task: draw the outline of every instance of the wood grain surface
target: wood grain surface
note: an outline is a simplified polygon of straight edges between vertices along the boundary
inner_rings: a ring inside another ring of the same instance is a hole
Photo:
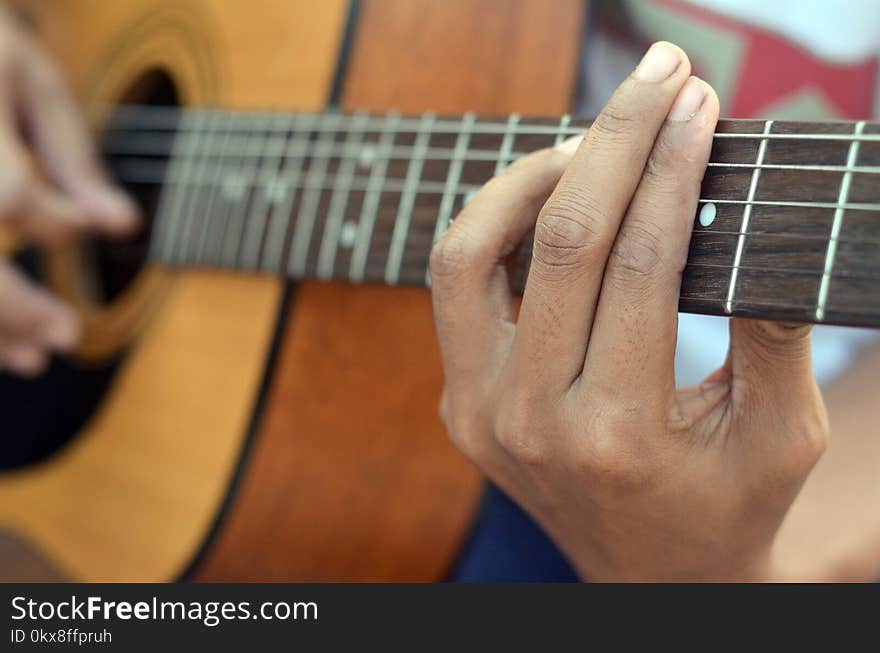
[[[275,323],[283,283],[279,280],[221,273],[189,272],[171,276],[161,304],[130,353],[98,415],[62,453],[43,464],[0,476],[0,525],[47,557],[63,577],[93,581],[162,581],[176,578],[199,550],[223,500],[239,456]],[[329,92],[347,6],[343,0],[313,2],[262,1],[257,12],[252,2],[225,0],[70,0],[48,3],[22,3],[39,35],[55,54],[85,105],[101,107],[152,65],[166,65],[179,84],[182,96],[191,104],[221,104],[226,107],[283,106],[287,108],[320,109]]]
[[[262,427],[225,529],[195,575],[204,580],[441,580],[465,537],[483,484],[477,472],[454,451],[436,414],[443,381],[432,326],[430,299],[426,290],[358,288],[337,284],[304,283],[298,290],[295,309],[287,328]],[[574,86],[582,18],[580,1],[507,0],[370,0],[363,2],[343,95],[345,108],[455,111],[474,110],[497,114],[513,111],[536,114],[557,114],[567,111]]]

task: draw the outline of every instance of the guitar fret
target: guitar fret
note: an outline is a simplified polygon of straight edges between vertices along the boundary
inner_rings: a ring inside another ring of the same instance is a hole
[[[561,117],[558,129],[558,132],[555,138],[554,145],[560,145],[565,139],[567,135],[567,131],[571,122],[571,116],[568,114],[566,114]]]
[[[180,263],[187,263],[190,259],[190,253],[193,248],[193,232],[199,219],[202,199],[206,193],[210,196],[212,190],[207,181],[208,165],[208,158],[204,153],[203,147],[213,143],[217,138],[217,127],[222,118],[216,115],[208,115],[199,143],[194,149],[195,160],[192,178],[194,186],[193,192],[187,195],[184,211],[181,237],[175,245],[177,250],[174,260]]]
[[[270,220],[264,248],[262,269],[270,271],[279,271],[281,267],[281,260],[292,220],[291,215],[297,192],[303,190],[298,188],[304,162],[310,150],[310,138],[317,121],[315,114],[308,114],[296,120],[293,131],[288,142],[286,157],[288,162],[279,178],[267,181],[267,193],[274,194],[282,193],[280,201],[275,201]]]
[[[232,210],[233,180],[238,168],[237,162],[238,154],[245,149],[244,144],[248,138],[246,130],[239,131],[235,128],[239,125],[237,120],[232,120],[223,125],[224,137],[219,156],[208,182],[208,187],[214,189],[204,213],[197,246],[193,256],[195,262],[206,264],[214,264],[218,240],[225,231]]]
[[[244,156],[241,166],[241,171],[235,178],[237,185],[234,192],[241,194],[224,224],[224,229],[219,233],[218,246],[215,251],[224,265],[229,266],[234,265],[237,260],[239,252],[243,244],[243,237],[248,210],[258,194],[256,190],[252,190],[258,159],[256,155],[265,156],[269,140],[258,128],[251,136],[245,150],[246,154],[255,154],[255,156]],[[263,126],[261,121],[257,126]]]
[[[152,253],[167,262],[171,261],[181,217],[181,210],[187,193],[194,159],[190,152],[196,147],[203,123],[203,115],[196,113],[185,113],[181,121],[180,131],[175,137],[172,149],[171,160],[167,169],[157,211],[157,229],[151,247]]]
[[[230,224],[234,219],[237,207],[243,196],[248,193],[250,184],[242,179],[240,172],[247,161],[241,156],[250,146],[250,142],[254,129],[246,131],[242,130],[229,138],[217,166],[217,178],[215,186],[214,201],[217,208],[208,213],[204,222],[200,249],[197,260],[205,264],[220,264],[223,246]]]
[[[733,305],[740,266],[747,236],[752,208],[752,203],[755,199],[761,168],[755,168],[752,173],[747,199],[744,207],[740,232],[738,236],[727,296],[724,308],[726,313],[731,314],[733,310]],[[758,166],[762,164],[767,149],[767,139],[763,138],[759,145],[755,162]],[[764,123],[763,135],[769,134],[774,121],[770,120]]]
[[[316,274],[319,279],[330,279],[333,275],[336,254],[339,247],[343,224],[357,164],[357,158],[347,158],[342,160],[334,182],[335,187],[332,193],[327,215],[317,263]],[[366,114],[355,114],[345,146],[354,148],[359,146],[363,139],[367,118]]]
[[[495,169],[494,176],[499,175],[508,165],[512,156],[513,148],[516,135],[516,130],[520,120],[520,115],[516,113],[512,113],[509,117],[507,122],[499,151]]]
[[[222,118],[217,130],[221,133],[218,160],[214,167],[205,169],[207,194],[205,203],[197,214],[198,223],[197,228],[198,233],[190,244],[189,255],[193,262],[207,262],[205,255],[209,236],[216,230],[216,226],[224,221],[229,209],[223,202],[215,212],[215,206],[223,191],[222,181],[229,160],[233,153],[241,148],[236,145],[245,138],[236,129],[239,121],[233,116]],[[213,162],[214,156],[205,155],[205,160]]]
[[[434,114],[429,112],[422,117],[421,126],[415,137],[412,158],[408,167],[392,235],[388,259],[386,264],[385,279],[389,285],[396,285],[400,277],[400,269],[402,262],[419,183],[422,175],[423,166],[431,137],[432,127],[436,119]]]
[[[248,222],[240,255],[239,262],[243,265],[255,270],[259,265],[260,250],[269,222],[270,212],[276,198],[272,191],[273,187],[269,182],[264,186],[256,185],[253,190],[254,196],[254,202]],[[263,164],[257,175],[257,180],[270,179],[277,179],[280,174],[280,168],[287,143],[288,134],[279,137],[273,133],[268,138]],[[287,124],[289,131],[295,128],[296,118],[279,117],[275,120],[282,120]]]
[[[388,166],[388,152],[392,147],[397,134],[397,126],[400,120],[399,114],[391,113],[387,117],[383,128],[373,169],[368,182],[359,219],[357,239],[351,257],[349,271],[349,279],[353,282],[358,282],[364,280],[368,253],[376,219],[379,202],[382,193]]]
[[[306,273],[308,253],[320,202],[323,192],[322,185],[326,176],[329,160],[329,152],[336,135],[335,129],[330,129],[328,123],[338,123],[340,117],[335,114],[328,114],[319,128],[319,136],[314,149],[306,179],[310,187],[303,195],[299,212],[294,229],[293,241],[289,252],[287,270],[295,278],[302,278]]]
[[[848,169],[843,175],[837,202],[838,206],[835,210],[833,220],[817,302],[816,319],[819,323],[824,320],[832,273],[845,211],[845,206],[847,201],[853,174],[851,170],[857,162],[860,142],[858,139],[861,135],[866,123],[862,121],[856,124],[853,132],[855,137],[851,142],[848,150],[846,165]]]
[[[432,241],[442,236],[455,212],[491,177],[522,155],[581,133],[589,122],[568,117],[525,120],[513,113],[499,120],[479,121],[470,116],[442,120],[432,114],[398,119],[393,136],[388,133],[389,116],[301,114],[292,123],[289,115],[253,113],[230,126],[215,112],[197,111],[177,114],[179,125],[163,134],[119,130],[109,137],[111,170],[119,181],[162,185],[150,256],[171,263],[189,258],[193,248],[203,261],[227,267],[297,268],[297,277],[376,279],[391,285],[406,283],[431,284],[425,267]],[[706,217],[696,225],[682,282],[682,311],[880,327],[880,305],[870,293],[871,283],[880,277],[880,202],[872,180],[880,171],[880,134],[875,123],[833,123],[721,121],[698,199]],[[517,250],[511,285],[519,291],[528,269],[530,250],[527,242]],[[207,233],[203,248],[198,236]]]
[[[434,230],[433,242],[436,242],[448,227],[451,220],[457,191],[465,157],[475,124],[475,113],[469,112],[462,117],[460,132],[456,140],[453,158],[451,160]],[[425,283],[430,286],[430,269],[425,270]]]

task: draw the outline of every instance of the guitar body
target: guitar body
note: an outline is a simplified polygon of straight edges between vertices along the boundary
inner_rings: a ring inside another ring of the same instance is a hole
[[[0,569],[6,579],[60,578],[91,581],[236,580],[441,580],[465,536],[483,487],[477,472],[451,448],[436,414],[443,378],[433,337],[429,295],[423,290],[304,283],[295,288],[271,277],[212,272],[170,272],[146,266],[109,302],[97,302],[89,292],[87,255],[74,249],[50,253],[44,268],[46,282],[80,308],[88,326],[85,340],[73,363],[57,363],[41,388],[52,400],[92,385],[80,380],[102,375],[80,423],[57,451],[0,475]],[[563,114],[572,100],[582,23],[580,1],[366,0],[353,13],[347,1],[69,0],[19,3],[30,23],[58,58],[96,124],[109,102],[140,100],[159,70],[171,81],[179,103],[237,108],[322,109],[334,93],[345,108]],[[18,382],[26,397],[30,382]]]

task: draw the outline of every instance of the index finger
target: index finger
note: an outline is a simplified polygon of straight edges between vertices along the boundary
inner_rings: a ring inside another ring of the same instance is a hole
[[[30,125],[36,149],[53,180],[86,212],[95,228],[112,234],[129,232],[138,223],[137,208],[125,194],[110,183],[99,160],[79,108],[61,76],[48,56],[37,46],[33,46],[23,65],[28,68],[21,81],[25,119]]]
[[[520,314],[510,365],[519,372],[543,382],[536,385],[558,395],[566,391],[581,373],[606,262],[624,214],[639,181],[659,130],[676,96],[690,74],[690,64],[684,52],[672,44],[660,42],[652,46],[634,72],[621,85],[591,127],[580,148],[539,217],[535,232],[532,262]]]
[[[494,372],[487,360],[501,361],[496,349],[510,345],[504,334],[510,332],[515,317],[506,261],[533,226],[537,212],[549,195],[570,159],[573,142],[567,142],[555,148],[534,152],[516,161],[502,173],[488,182],[465,207],[442,238],[436,243],[431,255],[431,283],[437,332],[449,385],[467,384],[474,376]]]

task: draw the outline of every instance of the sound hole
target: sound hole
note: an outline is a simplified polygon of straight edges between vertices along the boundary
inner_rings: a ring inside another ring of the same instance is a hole
[[[139,206],[143,217],[143,224],[136,234],[125,239],[94,238],[89,245],[96,278],[93,282],[93,299],[99,303],[110,303],[123,291],[137,274],[145,262],[161,186],[156,179],[132,179],[132,175],[123,173],[139,162],[147,162],[163,166],[168,155],[158,150],[171,140],[167,134],[142,152],[136,147],[135,142],[150,143],[150,133],[142,131],[135,133],[131,131],[107,130],[102,137],[102,148],[108,170],[118,184],[126,189]],[[162,70],[153,70],[142,75],[121,99],[122,104],[149,106],[179,106],[178,94],[171,77]]]

